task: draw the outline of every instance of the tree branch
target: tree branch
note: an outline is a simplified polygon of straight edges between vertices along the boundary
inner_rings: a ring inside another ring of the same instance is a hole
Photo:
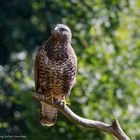
[[[75,123],[81,125],[85,127],[92,128],[96,128],[100,130],[111,134],[117,137],[118,139],[119,140],[130,140],[130,138],[125,134],[120,125],[116,117],[112,123],[112,125],[107,124],[103,122],[87,119],[81,117],[74,113],[68,106],[64,105],[65,104],[61,101],[54,100],[54,103],[51,105],[53,105],[61,112],[70,120]],[[33,97],[39,101],[45,102],[44,97],[44,96],[37,93],[35,93],[34,92]]]

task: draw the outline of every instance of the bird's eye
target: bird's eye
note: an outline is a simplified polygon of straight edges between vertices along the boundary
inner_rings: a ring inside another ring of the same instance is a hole
[[[66,29],[64,28],[59,29],[62,31],[66,31]]]

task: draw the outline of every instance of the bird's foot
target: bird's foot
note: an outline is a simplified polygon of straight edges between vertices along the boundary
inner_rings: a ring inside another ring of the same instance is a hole
[[[61,104],[62,102],[63,106],[70,105],[70,103],[68,102],[65,101],[67,100],[61,100]]]

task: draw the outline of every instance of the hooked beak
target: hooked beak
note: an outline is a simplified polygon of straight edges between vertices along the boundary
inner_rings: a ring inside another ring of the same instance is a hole
[[[60,32],[59,27],[56,26],[53,31],[54,34],[60,34]]]
[[[54,31],[58,31],[59,27],[58,29],[57,25],[54,29]]]

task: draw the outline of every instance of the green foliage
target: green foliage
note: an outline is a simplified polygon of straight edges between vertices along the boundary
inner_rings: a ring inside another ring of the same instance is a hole
[[[2,21],[0,24],[0,48],[1,46],[0,56],[0,135],[26,135],[26,138],[30,140],[44,140],[48,139],[55,140],[59,139],[78,140],[102,140],[113,140],[112,136],[109,135],[96,130],[85,128],[75,125],[59,113],[57,124],[52,127],[42,127],[39,122],[39,105],[33,99],[31,94],[34,89],[33,70],[33,66],[36,52],[39,47],[51,34],[51,28],[58,23],[65,23],[71,28],[73,35],[72,44],[78,57],[78,66],[77,83],[73,89],[70,97],[71,107],[74,111],[81,116],[92,119],[99,120],[109,123],[116,117],[118,118],[125,132],[134,140],[140,139],[140,98],[139,94],[140,90],[140,40],[139,42],[140,34],[140,20],[139,16],[140,2],[139,0],[87,0],[69,0],[71,1],[57,0],[53,1],[49,0],[19,0],[12,0],[14,1],[7,0],[0,3],[0,20]]]

